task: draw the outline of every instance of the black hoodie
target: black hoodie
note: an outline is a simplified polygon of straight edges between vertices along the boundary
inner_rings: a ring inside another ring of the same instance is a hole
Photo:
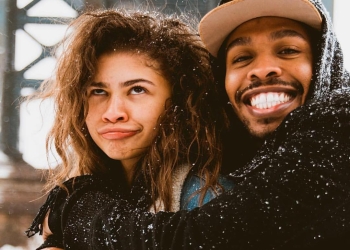
[[[80,203],[88,207],[91,202],[98,203],[98,211],[84,227],[77,229],[88,233],[88,244],[90,249],[232,249],[350,249],[350,92],[349,74],[343,67],[343,55],[333,31],[328,13],[319,1],[310,0],[323,16],[322,36],[317,45],[318,56],[315,61],[313,78],[310,91],[306,103],[289,114],[284,121],[254,154],[253,158],[246,164],[230,173],[235,182],[235,188],[199,208],[189,211],[181,211],[176,213],[164,212],[153,214],[146,212],[140,207],[136,208],[124,200],[105,197],[99,201],[90,199],[92,190],[81,196]],[[74,224],[73,218],[77,212],[72,209],[66,223],[66,232],[71,232],[70,225]],[[80,249],[77,238],[75,242],[65,242],[66,249]]]

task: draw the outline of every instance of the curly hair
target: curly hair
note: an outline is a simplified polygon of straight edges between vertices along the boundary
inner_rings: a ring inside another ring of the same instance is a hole
[[[119,10],[104,10],[86,11],[70,24],[71,31],[61,45],[62,54],[59,58],[54,78],[47,80],[41,87],[40,98],[54,98],[56,119],[47,139],[47,151],[53,144],[63,163],[55,169],[56,173],[49,176],[50,186],[60,184],[67,178],[84,174],[98,173],[105,170],[106,158],[87,132],[85,121],[88,111],[86,91],[87,87],[94,77],[98,58],[104,54],[119,51],[143,55],[157,62],[158,70],[172,85],[172,95],[164,113],[159,119],[158,134],[146,152],[139,164],[150,186],[153,201],[159,198],[163,201],[166,210],[170,209],[172,200],[171,191],[172,173],[177,166],[187,164],[205,179],[203,187],[200,191],[202,200],[208,188],[216,186],[221,164],[222,150],[220,134],[226,126],[226,116],[220,103],[211,71],[210,58],[194,28],[180,16],[168,16],[158,13],[136,11],[132,13]]]

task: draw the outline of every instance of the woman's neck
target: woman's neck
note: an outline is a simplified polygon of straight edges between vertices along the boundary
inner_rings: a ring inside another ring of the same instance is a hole
[[[137,159],[130,159],[121,161],[121,163],[123,167],[127,183],[130,185],[131,185],[134,177],[135,171],[136,166],[139,159],[139,158]]]

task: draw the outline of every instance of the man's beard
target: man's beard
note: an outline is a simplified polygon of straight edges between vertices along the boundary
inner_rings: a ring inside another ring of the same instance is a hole
[[[250,127],[250,123],[249,120],[243,118],[242,121],[242,122],[244,126],[248,131],[252,137],[257,139],[262,140],[269,136],[271,134],[275,131],[275,129],[271,131],[267,126],[263,129],[258,131],[256,131]],[[263,124],[267,125],[271,123],[276,119],[274,118],[263,118],[259,120],[260,125],[261,124]]]

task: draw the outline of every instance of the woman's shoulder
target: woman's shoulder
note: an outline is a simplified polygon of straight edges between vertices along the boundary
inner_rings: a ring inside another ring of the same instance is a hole
[[[187,177],[183,185],[180,202],[180,209],[191,210],[207,203],[211,200],[220,195],[223,191],[227,191],[233,189],[234,185],[233,180],[228,176],[220,174],[218,178],[218,184],[216,189],[210,188],[206,191],[205,195],[204,195],[202,203],[200,201],[200,190],[203,185],[204,180],[196,174],[190,172]]]

